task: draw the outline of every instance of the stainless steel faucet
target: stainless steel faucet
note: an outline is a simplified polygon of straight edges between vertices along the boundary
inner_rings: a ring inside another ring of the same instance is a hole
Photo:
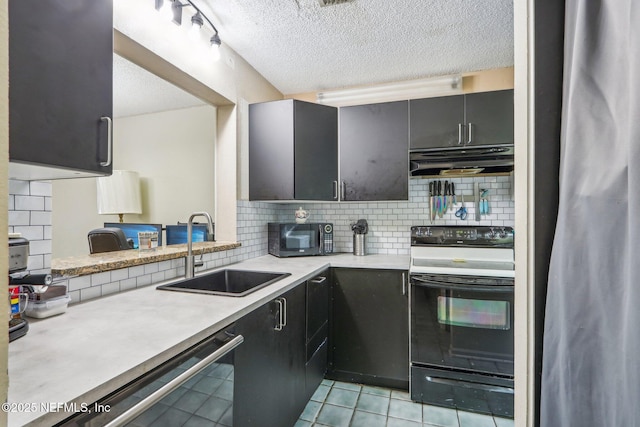
[[[187,248],[188,252],[186,257],[185,266],[185,278],[193,278],[195,271],[195,258],[193,254],[192,248],[193,242],[192,234],[193,222],[194,217],[203,216],[207,219],[208,225],[209,237],[213,231],[213,222],[212,218],[209,213],[205,212],[195,212],[190,215],[188,220],[187,229]]]

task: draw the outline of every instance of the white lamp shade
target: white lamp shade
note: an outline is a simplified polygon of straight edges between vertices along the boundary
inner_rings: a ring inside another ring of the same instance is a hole
[[[114,170],[111,176],[97,178],[97,202],[99,214],[138,214],[142,213],[141,205],[140,184],[138,173],[133,171]]]

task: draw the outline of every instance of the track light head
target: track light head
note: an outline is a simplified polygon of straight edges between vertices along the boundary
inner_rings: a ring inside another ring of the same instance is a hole
[[[221,40],[217,32],[211,38],[210,40],[212,53],[214,60],[218,60],[220,57],[220,50]]]

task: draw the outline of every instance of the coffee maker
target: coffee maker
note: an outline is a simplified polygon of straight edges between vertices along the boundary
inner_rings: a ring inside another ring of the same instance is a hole
[[[24,273],[27,269],[27,265],[29,253],[29,240],[19,237],[9,237],[9,299],[10,303],[9,318],[9,342],[26,335],[29,328],[28,321],[22,317],[28,303],[28,295],[24,290],[22,284],[13,282],[24,277]]]

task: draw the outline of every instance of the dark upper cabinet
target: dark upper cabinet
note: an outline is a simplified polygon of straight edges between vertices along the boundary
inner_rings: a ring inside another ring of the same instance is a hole
[[[406,272],[395,270],[377,270],[342,268],[334,268],[331,292],[329,335],[329,364],[327,376],[332,379],[408,390],[409,362],[409,335],[407,283]]]
[[[340,121],[340,173],[341,201],[408,200],[408,144],[408,101],[401,101],[346,107],[341,107],[339,111]]]
[[[467,126],[467,144],[480,145],[514,144],[514,107],[513,90],[503,90],[501,91],[487,92],[468,94],[465,95],[465,122]]]
[[[338,200],[338,151],[337,108],[295,100],[283,100],[249,105],[249,200]]]
[[[9,0],[9,55],[10,177],[20,179],[50,179],[111,174],[112,165],[102,166],[109,158],[110,121],[100,118],[112,116],[113,10],[111,0]]]
[[[234,384],[233,425],[237,427],[250,426],[293,426],[307,403],[305,395],[306,378],[305,363],[305,309],[306,289],[305,284],[301,284],[272,301],[260,307],[236,321],[236,332],[244,336],[244,343],[234,351]]]
[[[450,96],[410,100],[410,149],[456,146],[461,145],[464,137],[464,95]]]
[[[410,150],[420,149],[458,147],[469,145],[491,145],[514,144],[513,131],[514,127],[513,98],[513,90],[495,91],[443,97],[410,100]]]

